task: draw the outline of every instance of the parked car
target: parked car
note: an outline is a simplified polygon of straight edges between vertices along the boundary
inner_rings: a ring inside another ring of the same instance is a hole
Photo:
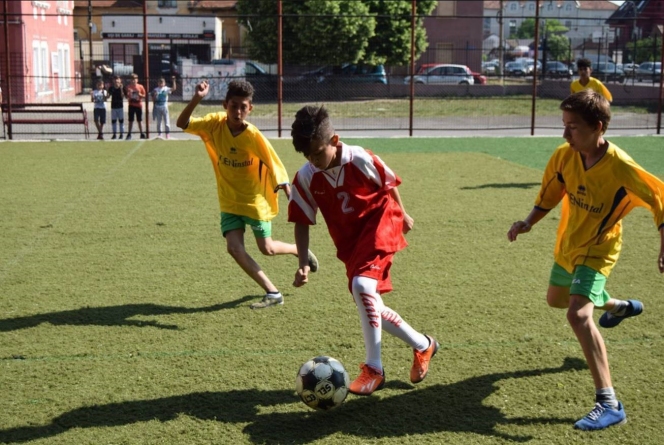
[[[635,70],[635,75],[636,79],[640,82],[644,79],[648,79],[654,82],[659,82],[661,75],[661,62],[644,62]]]
[[[619,69],[613,62],[601,62],[597,64],[593,64],[591,76],[605,82],[608,81],[620,82],[620,83],[624,82],[625,78],[625,74],[623,70]]]
[[[444,64],[438,64],[427,69],[425,73],[412,77],[415,84],[453,84],[474,85],[474,80],[473,73],[466,65]],[[404,84],[409,84],[411,80],[411,76],[406,76],[404,80]]]
[[[634,63],[627,63],[622,66],[622,68],[626,77],[633,77],[639,65]]]
[[[387,75],[383,64],[375,65],[359,63],[360,64],[348,63],[338,66],[326,66],[310,71],[305,72],[296,79],[299,81],[312,81],[319,83],[333,81],[344,81],[366,83],[378,83],[387,84]]]
[[[508,63],[505,66],[505,74],[509,76],[522,76],[533,75],[535,70],[535,66],[534,59],[528,58],[520,58]],[[542,66],[541,62],[537,61],[537,71],[541,73]]]
[[[497,75],[499,70],[500,62],[496,60],[486,62],[482,62],[482,73],[489,76],[493,75]]]
[[[483,85],[487,83],[487,77],[479,73],[471,71],[471,75],[472,74],[475,85]],[[425,75],[428,70],[440,64],[422,64],[418,69],[415,74],[418,75]]]
[[[569,66],[562,62],[558,61],[546,61],[544,71],[546,77],[571,79],[573,73]]]

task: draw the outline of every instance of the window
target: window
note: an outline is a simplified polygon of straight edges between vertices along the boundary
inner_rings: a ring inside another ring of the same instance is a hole
[[[518,9],[518,7],[517,3],[513,2],[510,6],[510,10],[514,11]]]
[[[69,45],[65,44],[58,44],[58,60],[59,82],[59,89],[66,89],[71,88],[71,75],[70,54],[70,50]]]
[[[35,92],[40,93],[38,92],[50,91],[49,78],[49,57],[48,44],[47,42],[33,41],[32,47],[33,49],[33,79],[35,86]]]
[[[528,7],[529,10],[532,11],[535,9],[535,5],[534,3],[530,3]]]
[[[177,1],[175,0],[159,0],[158,3],[158,7],[163,8],[176,8],[177,6]]]

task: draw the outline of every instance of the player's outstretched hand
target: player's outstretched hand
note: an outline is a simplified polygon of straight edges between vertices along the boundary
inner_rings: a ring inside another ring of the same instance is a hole
[[[205,97],[208,94],[209,90],[209,84],[207,80],[205,80],[196,85],[195,91],[195,95],[201,98]]]
[[[409,232],[413,228],[414,224],[414,219],[409,215],[405,213],[404,212],[403,232],[405,234]]]
[[[524,221],[516,221],[511,227],[507,234],[508,239],[511,243],[516,240],[518,235],[520,234],[529,232],[531,229],[531,225]]]
[[[300,287],[307,283],[308,281],[308,277],[309,267],[307,266],[303,268],[299,268],[296,272],[295,277],[293,284],[296,287]]]

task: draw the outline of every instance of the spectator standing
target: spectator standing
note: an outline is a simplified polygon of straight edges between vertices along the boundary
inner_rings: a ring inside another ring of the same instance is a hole
[[[138,76],[134,72],[131,76],[131,83],[125,87],[125,93],[128,99],[128,114],[129,122],[126,140],[130,140],[134,120],[137,121],[141,139],[145,139],[147,135],[143,132],[142,117],[142,110],[143,100],[146,96],[146,92],[144,87],[138,83]]]
[[[157,130],[158,134],[157,137],[161,137],[161,125],[164,120],[165,134],[166,139],[170,139],[170,120],[168,108],[168,101],[169,95],[176,91],[176,79],[174,75],[172,78],[172,86],[167,88],[165,80],[163,77],[158,80],[158,85],[152,92],[152,96],[154,104],[153,109],[153,118],[157,123]]]
[[[101,79],[96,81],[96,89],[91,92],[91,100],[94,104],[93,114],[94,116],[94,122],[98,132],[97,140],[103,140],[103,127],[106,121],[106,108],[105,104],[108,97],[108,92],[104,88],[104,83]]]
[[[113,134],[111,139],[116,139],[117,135],[117,124],[119,121],[119,138],[122,139],[124,132],[124,108],[123,101],[125,96],[124,93],[124,89],[121,78],[117,75],[113,77],[113,84],[109,87],[108,92],[111,99],[111,117]]]

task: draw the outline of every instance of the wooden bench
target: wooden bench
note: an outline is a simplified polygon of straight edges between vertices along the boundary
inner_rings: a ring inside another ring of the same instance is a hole
[[[85,139],[89,139],[89,130],[87,112],[82,103],[56,103],[22,104],[12,104],[11,111],[11,122],[9,122],[9,109],[8,104],[4,103],[1,105],[3,122],[6,130],[9,124],[15,125],[28,124],[56,125],[73,124],[82,124],[84,128]]]

